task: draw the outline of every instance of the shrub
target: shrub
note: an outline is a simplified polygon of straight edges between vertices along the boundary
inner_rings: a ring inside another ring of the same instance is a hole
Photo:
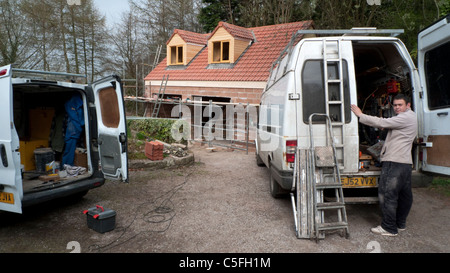
[[[158,140],[171,144],[171,143],[180,142],[187,145],[186,137],[178,141],[172,137],[175,135],[172,133],[177,131],[173,129],[178,127],[173,125],[179,125],[179,122],[184,122],[180,120],[166,119],[141,119],[139,120],[127,120],[127,125],[129,134],[129,138],[135,138],[139,140],[143,140],[147,141]],[[178,132],[182,134],[185,132]]]

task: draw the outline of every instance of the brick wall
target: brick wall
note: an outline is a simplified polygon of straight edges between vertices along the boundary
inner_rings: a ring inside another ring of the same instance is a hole
[[[259,104],[261,96],[263,89],[259,88],[234,88],[202,87],[187,87],[171,86],[167,86],[164,94],[181,95],[184,102],[187,98],[192,99],[192,96],[202,96],[219,97],[230,98],[232,103],[242,103]],[[151,86],[147,85],[145,95],[146,97],[150,97],[150,94],[156,94],[160,91],[160,86],[153,85]]]

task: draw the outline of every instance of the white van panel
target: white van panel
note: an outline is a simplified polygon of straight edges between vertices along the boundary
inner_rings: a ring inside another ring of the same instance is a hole
[[[0,101],[0,127],[0,152],[1,156],[0,163],[0,210],[18,213],[22,213],[22,204],[23,192],[21,180],[20,162],[19,143],[19,138],[16,131],[13,116],[12,89],[11,74],[12,76],[11,65],[0,68],[3,75],[0,78],[0,89],[2,97]]]
[[[125,108],[123,102],[123,96],[121,82],[115,77],[111,76],[92,83],[92,87],[94,94],[97,114],[98,132],[99,152],[102,170],[106,178],[113,180],[122,180],[124,183],[128,181],[127,137]]]
[[[419,33],[418,50],[418,63],[421,82],[423,90],[423,141],[428,144],[423,148],[423,170],[441,174],[450,175],[450,92],[450,15]]]

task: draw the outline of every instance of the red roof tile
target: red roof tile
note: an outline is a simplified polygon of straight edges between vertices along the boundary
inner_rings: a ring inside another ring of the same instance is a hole
[[[265,82],[269,76],[271,65],[278,57],[281,52],[286,46],[295,32],[301,29],[308,29],[312,27],[312,21],[304,21],[291,23],[250,28],[244,28],[225,23],[219,23],[218,27],[222,26],[233,35],[236,37],[250,39],[257,38],[232,68],[218,69],[208,69],[208,52],[207,48],[199,53],[193,61],[184,70],[166,70],[167,66],[166,58],[151,72],[145,78],[145,80],[162,80],[164,75],[169,75],[169,80],[186,81],[258,81]],[[193,32],[189,32],[177,30],[178,34],[185,34],[184,39],[188,39]],[[210,37],[211,34],[200,34],[204,37]]]
[[[172,35],[168,41],[167,42],[168,44],[175,34],[177,34],[187,43],[192,43],[202,45],[206,45],[210,34],[201,34],[184,30],[176,29],[175,29]]]
[[[215,29],[211,34],[211,36],[213,36],[217,30],[221,27],[225,28],[233,37],[237,37],[249,40],[253,40],[255,38],[254,37],[251,30],[250,29],[234,25],[224,22],[219,22],[218,26]]]

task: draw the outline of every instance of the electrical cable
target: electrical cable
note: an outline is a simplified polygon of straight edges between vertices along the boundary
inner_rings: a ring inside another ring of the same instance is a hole
[[[129,225],[123,228],[121,234],[117,238],[102,246],[94,244],[89,246],[89,251],[106,251],[124,244],[135,238],[143,232],[152,232],[163,233],[169,229],[176,214],[172,200],[175,194],[187,184],[189,177],[193,174],[194,170],[186,175],[183,182],[177,185],[167,192],[158,197],[153,200],[142,203],[138,206],[137,211]],[[130,228],[138,218],[139,214],[144,222],[151,225],[156,224],[169,223],[162,230],[147,230],[139,232],[126,239],[122,239]],[[165,198],[157,206],[140,214],[139,212],[144,206],[156,204],[161,198]]]

